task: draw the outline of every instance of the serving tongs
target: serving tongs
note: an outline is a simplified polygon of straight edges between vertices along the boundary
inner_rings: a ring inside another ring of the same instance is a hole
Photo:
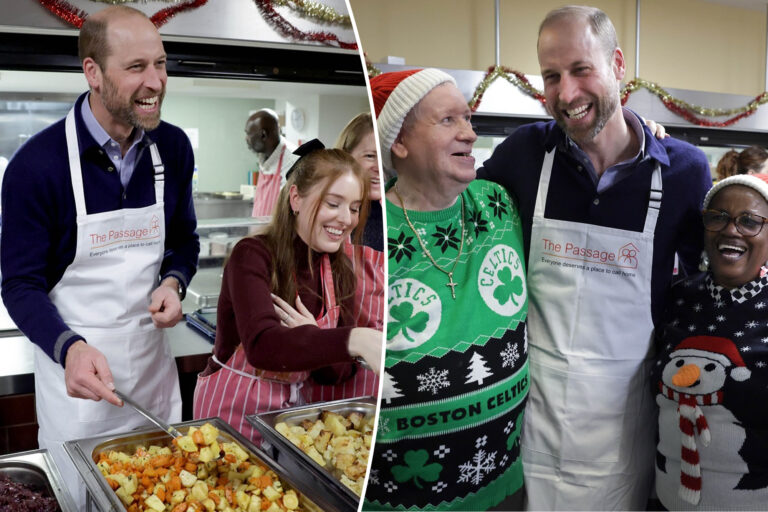
[[[138,404],[133,400],[120,391],[116,390],[113,392],[125,403],[130,406],[173,438],[179,438],[183,436],[177,429],[161,420],[155,415]],[[220,449],[218,457],[212,460],[222,459],[226,454],[224,450]]]
[[[114,390],[114,392],[122,401],[130,406],[146,418],[165,432],[174,438],[182,437],[182,434],[172,426],[166,423],[152,413],[118,390]]]

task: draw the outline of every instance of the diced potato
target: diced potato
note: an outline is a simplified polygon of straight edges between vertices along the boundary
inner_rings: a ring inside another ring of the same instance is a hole
[[[209,423],[205,423],[200,429],[203,435],[204,441],[206,445],[210,445],[217,440],[220,431],[216,427]]]
[[[177,442],[178,446],[183,450],[187,452],[194,452],[198,450],[197,446],[189,435],[178,437]]]
[[[326,467],[326,463],[324,458],[317,450],[314,446],[311,446],[306,450],[306,454],[322,467]]]
[[[204,463],[209,462],[218,456],[218,452],[215,457],[212,452],[210,447],[207,446],[200,449],[199,461]]]
[[[216,508],[215,502],[211,499],[210,498],[206,498],[202,503],[202,504],[205,508],[207,512],[214,512]]]
[[[247,512],[261,512],[261,497],[257,496],[252,496],[248,507]]]
[[[203,481],[198,481],[195,482],[190,491],[190,494],[192,498],[198,501],[204,501],[208,496],[208,485]]]
[[[272,486],[268,486],[263,490],[263,494],[268,500],[273,501],[277,500],[280,497],[280,493]]]
[[[364,420],[364,416],[361,413],[357,412],[352,412],[348,417],[349,421],[351,422],[354,429],[359,430],[360,427]]]
[[[250,501],[250,496],[241,490],[236,492],[236,501],[239,507],[246,511]]]
[[[152,495],[144,500],[145,505],[156,511],[161,512],[165,511],[165,505],[156,495]]]
[[[171,504],[174,505],[184,502],[186,498],[187,492],[184,490],[178,490],[173,492],[171,499]]]
[[[183,486],[188,488],[193,486],[197,480],[197,476],[185,470],[181,470],[179,474],[180,479]]]
[[[122,502],[127,506],[133,503],[134,499],[132,493],[128,493],[125,488],[121,486],[115,492]]]

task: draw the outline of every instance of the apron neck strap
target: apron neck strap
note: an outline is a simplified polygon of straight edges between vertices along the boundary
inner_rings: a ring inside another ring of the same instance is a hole
[[[71,180],[75,202],[77,216],[83,216],[87,214],[84,197],[82,171],[81,172],[79,146],[75,121],[74,107],[72,107],[68,113],[65,122],[65,131]]]
[[[76,215],[83,216],[87,214],[84,196],[83,181],[77,132],[75,118],[74,107],[72,107],[66,116],[65,125],[65,131],[68,154],[70,172],[76,208]],[[155,201],[156,205],[162,203],[164,199],[164,167],[156,144],[153,142],[149,146],[154,172],[154,181]]]
[[[652,175],[647,212],[643,230],[645,234],[653,234],[657,223],[663,192],[660,163],[656,162]],[[537,194],[534,212],[534,218],[544,218],[544,215],[556,149],[556,147],[546,153],[543,161]]]
[[[149,146],[154,171],[155,195],[155,202],[158,204],[164,202],[164,167],[156,144],[153,141]]]

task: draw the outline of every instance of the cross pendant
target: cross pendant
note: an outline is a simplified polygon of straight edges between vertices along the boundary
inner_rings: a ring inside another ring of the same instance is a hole
[[[449,281],[450,282],[445,285],[451,288],[451,293],[454,300],[456,299],[455,290],[455,286],[457,286],[457,284],[453,282],[452,276],[452,272],[450,272],[449,274],[448,272]]]

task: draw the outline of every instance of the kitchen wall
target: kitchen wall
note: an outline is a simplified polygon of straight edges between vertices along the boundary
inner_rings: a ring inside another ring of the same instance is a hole
[[[754,96],[765,90],[766,12],[764,1],[761,9],[731,6],[704,0],[641,0],[640,63],[639,76],[668,88],[686,89]],[[364,51],[371,62],[384,62],[387,56],[404,57],[407,65],[482,70],[495,64],[494,0],[350,0]],[[540,74],[535,44],[540,21],[548,11],[567,3],[560,0],[501,0],[500,43],[501,64],[528,74]],[[627,63],[627,80],[635,77],[635,32],[636,2],[628,0],[589,0],[588,4],[603,9],[614,22]]]
[[[246,173],[255,169],[256,155],[246,147],[244,129],[245,123],[251,112],[264,108],[275,108],[275,100],[261,99],[216,98],[168,94],[163,104],[163,119],[173,123],[186,130],[197,130],[198,145],[194,148],[196,165],[198,169],[198,191],[239,191],[240,185],[246,183]]]

